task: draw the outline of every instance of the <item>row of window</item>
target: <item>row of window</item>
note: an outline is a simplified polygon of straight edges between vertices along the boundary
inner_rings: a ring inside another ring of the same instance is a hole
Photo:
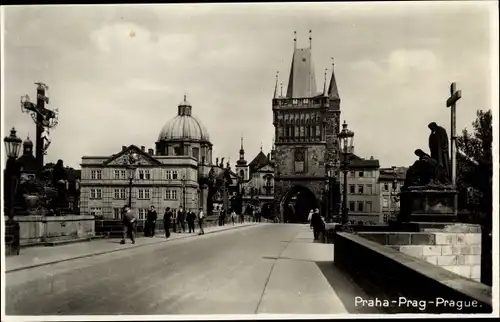
[[[91,215],[93,215],[98,218],[103,216],[102,212],[102,208],[98,207],[93,207],[89,209],[90,216]],[[149,208],[139,208],[138,211],[138,219],[141,220],[145,220],[148,212]],[[122,208],[113,208],[113,218],[118,220],[122,218],[121,217]],[[159,208],[157,211],[158,214],[163,214],[164,210],[164,208],[161,212]],[[177,209],[172,209],[172,210],[175,216]]]
[[[356,185],[352,184],[350,185],[349,186],[349,193],[352,194],[365,194],[369,195],[373,194],[373,188],[372,184],[365,184],[367,185],[360,184]],[[357,190],[356,188],[357,185]],[[366,190],[365,188],[366,186]]]
[[[151,173],[149,169],[138,169],[134,179],[145,180],[151,180]],[[178,180],[180,177],[177,170],[164,170],[163,174],[164,179],[169,180]],[[120,180],[128,179],[127,171],[123,169],[115,169],[113,179],[122,179]],[[96,169],[91,171],[91,180],[102,180],[102,170]]]
[[[372,202],[370,201],[349,201],[349,210],[353,212],[372,212]]]
[[[147,200],[151,199],[152,189],[148,188],[137,188],[137,199]],[[128,189],[124,188],[115,188],[113,195],[114,199],[127,199],[127,193]],[[164,195],[164,200],[178,200],[178,191],[175,189],[166,189]],[[90,188],[90,199],[103,199],[103,188]]]
[[[384,197],[383,200],[383,206],[384,208],[388,208],[389,206],[389,199],[388,197]],[[399,208],[399,202],[394,202],[392,207]]]

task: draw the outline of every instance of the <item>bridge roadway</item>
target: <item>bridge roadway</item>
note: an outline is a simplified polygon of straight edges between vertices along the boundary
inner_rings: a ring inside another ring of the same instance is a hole
[[[12,272],[6,273],[6,315],[71,315],[120,314],[134,315],[153,314],[258,314],[263,313],[286,314],[327,314],[378,313],[372,309],[356,307],[353,300],[357,296],[366,297],[360,288],[346,275],[333,266],[333,245],[313,243],[311,230],[305,225],[279,224],[261,224],[211,234],[129,249],[122,251]]]

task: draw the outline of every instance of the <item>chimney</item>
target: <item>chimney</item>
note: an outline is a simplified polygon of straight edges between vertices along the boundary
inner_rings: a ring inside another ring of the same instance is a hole
[[[126,146],[122,146],[122,151],[124,151],[128,148]]]
[[[150,148],[149,150],[148,148],[148,151],[149,155],[153,156],[154,154],[154,150]]]
[[[145,152],[145,146],[141,146],[141,151],[144,152]]]

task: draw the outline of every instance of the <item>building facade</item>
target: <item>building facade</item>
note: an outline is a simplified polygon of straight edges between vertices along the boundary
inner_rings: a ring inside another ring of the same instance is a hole
[[[272,156],[274,153],[274,144],[272,151],[266,155],[262,150],[256,155],[249,164],[245,159],[245,153],[243,145],[243,137],[241,143],[239,160],[236,163],[236,172],[240,185],[240,192],[242,196],[242,210],[245,214],[250,208],[262,210],[267,205],[272,206],[274,199],[274,180],[275,170],[274,163]]]
[[[327,165],[336,166],[338,158],[339,144],[338,136],[340,124],[340,99],[337,87],[333,65],[329,88],[326,87],[326,73],[324,91],[318,91],[316,81],[311,48],[296,48],[296,39],[286,95],[278,92],[278,79],[276,83],[274,97],[272,101],[273,119],[273,124],[275,128],[275,172],[274,207],[281,215],[281,221],[290,221],[284,218],[287,209],[287,205],[293,197],[302,194],[304,203],[298,216],[294,221],[303,221],[307,219],[307,214],[311,208],[320,208],[325,188],[326,174]],[[338,179],[338,167],[334,172]]]
[[[386,224],[391,220],[395,220],[400,208],[400,203],[398,195],[401,191],[401,188],[404,184],[407,168],[405,167],[393,167],[391,168],[381,168],[378,182],[380,193],[381,215],[381,221]]]
[[[378,187],[379,173],[379,161],[372,157],[369,159],[363,159],[353,154],[351,158],[347,180],[347,205],[349,209],[349,222],[354,223],[362,222],[366,225],[376,225],[381,224],[380,213],[380,196]],[[344,173],[342,171],[341,178],[341,182],[343,182]]]
[[[168,206],[175,211],[181,206],[189,210],[195,210],[202,206],[206,212],[207,204],[207,187],[204,181],[212,166],[212,146],[210,142],[208,132],[199,120],[191,115],[192,108],[184,96],[184,101],[179,104],[177,116],[167,122],[160,132],[156,145],[156,150],[133,145],[123,146],[122,150],[110,156],[82,156],[81,191],[81,213],[109,219],[119,219],[121,215],[120,210],[131,201],[132,208],[137,209],[139,220],[144,220],[148,209],[152,205],[156,207],[158,213],[162,214]],[[135,161],[135,168],[131,187],[129,183],[128,161],[132,157]]]

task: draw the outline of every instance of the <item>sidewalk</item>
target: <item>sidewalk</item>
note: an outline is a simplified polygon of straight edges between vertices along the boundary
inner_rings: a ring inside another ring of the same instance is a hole
[[[154,238],[138,237],[135,244],[131,244],[129,239],[125,245],[120,245],[120,238],[108,239],[98,239],[88,242],[83,242],[75,244],[68,244],[60,246],[50,247],[43,246],[26,248],[22,249],[19,256],[10,256],[6,257],[5,262],[6,266],[5,273],[58,263],[76,259],[94,256],[139,247],[167,242],[173,240],[189,238],[198,236],[197,233],[193,234],[185,233],[172,233],[167,240],[163,232],[159,232]],[[205,234],[213,233],[228,230],[256,225],[256,223],[234,224],[236,225],[227,224],[224,226],[215,226],[204,228]]]

